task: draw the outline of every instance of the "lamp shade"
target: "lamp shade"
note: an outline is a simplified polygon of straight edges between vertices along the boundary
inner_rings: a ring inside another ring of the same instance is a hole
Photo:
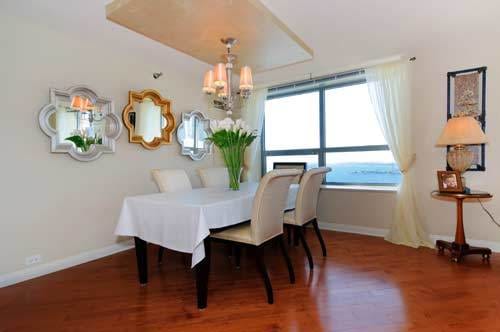
[[[224,63],[219,63],[215,65],[214,70],[214,85],[219,88],[221,88],[225,86],[227,81],[226,67]]]
[[[203,85],[203,91],[208,94],[211,94],[215,92],[214,81],[214,72],[211,70],[210,70],[205,73]]]
[[[253,88],[253,84],[251,68],[249,66],[245,66],[241,68],[240,75],[240,84],[239,86],[240,90],[252,90]]]
[[[87,98],[80,96],[73,96],[70,107],[73,109],[77,109],[81,111],[85,111],[90,107],[88,106],[92,104],[90,102]]]
[[[461,145],[482,144],[487,142],[487,138],[477,121],[472,117],[468,116],[466,117],[458,117],[452,118],[448,121],[439,138],[435,146]]]

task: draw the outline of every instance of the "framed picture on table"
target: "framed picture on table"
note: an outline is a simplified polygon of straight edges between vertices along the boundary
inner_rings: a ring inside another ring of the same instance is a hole
[[[487,67],[480,67],[469,69],[447,73],[447,120],[453,117],[470,116],[474,117],[480,124],[483,131],[486,132],[486,73]],[[485,171],[485,144],[479,145],[471,145],[467,147],[474,152],[475,157],[471,166],[467,171]],[[451,167],[447,164],[446,170],[451,171]],[[450,151],[450,146],[448,146],[446,151]]]
[[[462,181],[460,172],[456,171],[437,171],[438,184],[439,188],[439,192],[464,192],[464,189]]]

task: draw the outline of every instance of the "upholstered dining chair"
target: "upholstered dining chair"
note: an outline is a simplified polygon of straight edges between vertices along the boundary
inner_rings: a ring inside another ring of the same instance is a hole
[[[305,162],[274,162],[273,165],[273,169],[297,169],[302,171],[300,175],[296,177],[292,183],[299,183],[304,172],[306,171],[307,167],[307,163]]]
[[[203,187],[222,187],[229,188],[229,177],[227,168],[223,167],[218,168],[210,168],[198,169],[198,173],[200,176]]]
[[[160,192],[173,192],[185,190],[191,190],[192,186],[190,181],[185,171],[181,169],[153,169],[151,172]]]
[[[263,278],[266,290],[268,303],[271,304],[274,302],[271,282],[269,278],[264,260],[263,250],[264,246],[274,241],[278,241],[283,255],[288,268],[289,278],[291,283],[295,283],[295,278],[294,271],[283,240],[283,216],[290,185],[292,181],[301,171],[292,169],[285,169],[270,171],[262,178],[253,201],[251,221],[216,232],[216,231],[210,235],[211,239],[226,241],[235,245],[249,246],[255,250],[257,266]]]
[[[311,169],[304,173],[300,182],[294,210],[285,212],[284,219],[284,223],[289,227],[293,228],[305,250],[308,260],[310,269],[313,269],[313,261],[311,253],[303,232],[306,225],[312,223],[313,226],[321,246],[323,256],[327,255],[326,247],[317,222],[317,206],[320,187],[323,181],[325,174],[331,171],[331,168],[326,167],[317,168]]]
[[[180,191],[191,190],[192,186],[190,181],[185,171],[181,169],[154,169],[151,171],[154,180],[159,188],[159,191],[163,193],[168,192],[175,192]],[[158,253],[158,263],[161,264],[163,258],[164,248],[160,246]]]

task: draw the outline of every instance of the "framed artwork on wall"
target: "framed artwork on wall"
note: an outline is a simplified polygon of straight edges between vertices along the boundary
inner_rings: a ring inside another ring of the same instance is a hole
[[[447,73],[447,120],[453,117],[468,116],[472,116],[479,122],[481,127],[484,132],[486,131],[486,73],[487,67],[480,67]],[[475,152],[475,158],[471,166],[467,171],[485,171],[485,144],[479,145],[470,145],[469,149]],[[450,171],[451,167],[447,164],[446,169]],[[448,146],[446,151],[450,151],[450,146]]]

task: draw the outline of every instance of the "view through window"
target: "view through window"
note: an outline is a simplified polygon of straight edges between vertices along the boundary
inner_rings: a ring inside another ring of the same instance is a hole
[[[325,183],[344,185],[396,185],[400,183],[401,175],[382,133],[370,100],[366,83],[362,81],[357,81],[351,84],[334,85],[298,92],[278,94],[271,94],[266,102],[263,147],[263,164],[266,171],[272,170],[274,162],[306,162],[308,168],[326,165],[332,168],[332,172],[328,173]]]

